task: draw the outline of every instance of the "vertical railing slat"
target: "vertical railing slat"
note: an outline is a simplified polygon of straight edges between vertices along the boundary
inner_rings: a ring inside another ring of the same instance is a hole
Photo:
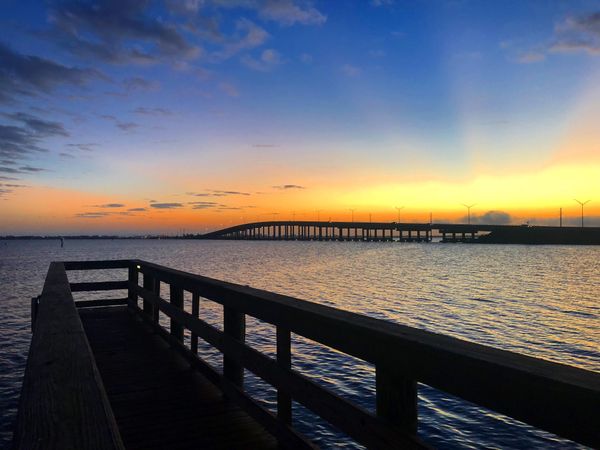
[[[291,332],[287,329],[277,325],[277,362],[282,368],[289,369],[291,368]],[[277,394],[277,417],[288,425],[292,425],[292,399],[290,395],[282,390],[278,389]]]
[[[170,284],[170,303],[178,308],[183,309],[183,299],[184,301],[183,289],[178,286],[174,284]],[[170,319],[170,331],[171,335],[177,339],[178,341],[183,342],[183,326],[175,321],[174,319]]]
[[[128,282],[132,285],[128,289],[128,303],[130,307],[136,306],[137,304],[138,296],[136,290],[137,285],[138,287],[139,279],[139,275],[137,267],[135,264],[130,264],[128,268]]]
[[[389,423],[412,435],[416,435],[418,426],[417,399],[417,383],[403,375],[400,368],[380,365],[376,366],[376,407],[377,415]]]
[[[143,273],[143,288],[153,292],[155,284],[153,276],[147,273]],[[146,316],[151,317],[153,316],[154,307],[151,301],[143,299],[143,312]]]
[[[199,294],[193,292],[192,301],[192,314],[194,318],[199,318]],[[190,348],[193,353],[197,355],[198,349],[198,335],[192,331],[191,335]]]
[[[224,306],[224,332],[231,337],[241,342],[245,342],[245,314],[241,313],[235,309]],[[223,364],[223,372],[225,377],[240,387],[243,387],[244,375],[244,369],[242,365],[224,355]]]

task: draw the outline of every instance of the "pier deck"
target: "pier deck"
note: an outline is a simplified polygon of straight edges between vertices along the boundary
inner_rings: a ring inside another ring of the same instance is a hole
[[[114,307],[86,308],[80,310],[80,316],[121,435],[125,447],[129,449],[258,449],[277,448],[277,441],[239,407],[225,398],[221,391],[196,371],[191,369],[189,363],[175,351],[147,325],[127,311],[126,305]]]
[[[40,297],[32,299],[32,339],[26,367],[13,443],[13,449],[70,449],[298,448],[313,449],[316,445],[294,427],[295,401],[366,448],[429,448],[419,436],[418,391],[420,382],[488,409],[587,446],[600,448],[600,374],[477,344],[269,292],[199,276],[139,260],[52,262]],[[375,410],[367,410],[293,367],[292,333],[358,359],[375,369]],[[276,354],[265,353],[246,343],[246,316],[268,324],[275,338]],[[277,391],[276,411],[271,410],[244,388],[244,375],[248,370]],[[212,366],[198,354],[200,339],[222,354],[222,371]],[[86,295],[75,302],[72,292],[127,292],[127,298],[95,299]],[[208,323],[205,309],[209,301],[223,308],[220,324]],[[70,282],[66,271],[97,271],[102,273],[85,282]],[[111,281],[96,281],[108,272]],[[115,280],[117,270],[126,280]]]

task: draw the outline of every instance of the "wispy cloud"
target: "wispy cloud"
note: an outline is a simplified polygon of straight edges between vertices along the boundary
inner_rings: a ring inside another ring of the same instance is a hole
[[[151,202],[150,207],[158,209],[175,209],[183,207],[183,204],[174,202],[170,203],[161,203],[155,202],[157,203],[152,203]]]
[[[125,204],[119,203],[106,203],[108,204],[93,205],[94,207],[101,208],[120,208],[125,207]]]
[[[259,58],[255,58],[248,55],[243,56],[240,60],[245,66],[253,70],[266,72],[271,70],[283,63],[281,56],[276,50],[272,49],[264,49]]]
[[[360,75],[362,71],[359,67],[349,64],[345,64],[341,67],[342,73],[343,73],[347,76],[352,77],[356,77]]]
[[[44,58],[32,55],[25,55],[14,51],[0,41],[0,103],[11,102],[17,95],[36,96],[50,92],[63,85],[83,85],[91,79],[104,77],[98,71],[66,66]]]
[[[154,63],[175,58],[192,58],[200,55],[201,49],[189,42],[177,28],[176,24],[154,14],[145,1],[125,1],[101,0],[94,3],[70,2],[60,2],[53,5],[50,16],[53,26],[52,37],[65,49],[78,56],[116,64],[143,64]]]
[[[134,110],[134,113],[141,115],[160,116],[168,116],[173,114],[171,110],[163,108],[158,107],[152,108],[143,107],[139,107]]]
[[[303,186],[302,186],[294,184],[283,184],[285,185],[281,185],[271,186],[275,189],[281,190],[300,189],[307,189]]]
[[[141,207],[137,207],[133,208],[129,208],[128,211],[133,212],[140,212],[147,211],[147,208]]]

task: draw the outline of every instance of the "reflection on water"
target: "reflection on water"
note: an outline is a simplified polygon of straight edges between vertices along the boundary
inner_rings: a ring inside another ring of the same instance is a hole
[[[282,293],[387,320],[593,370],[600,371],[600,305],[597,300],[600,292],[600,247],[505,246],[426,244],[317,242],[229,242],[116,240],[112,241],[67,241],[61,250],[59,241],[0,241],[0,285],[2,289],[2,310],[0,317],[0,447],[9,443],[30,336],[29,298],[40,293],[49,262],[54,260],[139,258],[187,271]],[[473,448],[490,447],[519,448],[576,447],[575,445],[421,385],[419,392],[420,434],[436,446],[448,448]],[[294,368],[370,410],[374,409],[374,368],[368,364],[296,336],[293,340]],[[321,444],[353,447],[353,443],[295,404],[295,424]],[[274,353],[274,328],[268,325],[248,319],[248,339],[251,345],[267,353]],[[247,385],[269,408],[275,405],[275,391],[248,373]],[[210,302],[203,302],[203,316],[217,325],[222,311]],[[201,352],[215,367],[220,365],[219,353],[201,344]]]

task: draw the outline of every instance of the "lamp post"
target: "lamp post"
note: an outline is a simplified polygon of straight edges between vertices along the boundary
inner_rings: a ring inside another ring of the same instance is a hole
[[[584,205],[591,201],[589,200],[588,200],[584,202],[579,201],[578,199],[574,199],[577,203],[581,205],[581,226],[583,229],[584,225]]]
[[[320,212],[324,211],[322,210],[317,210],[315,211],[317,215],[317,222],[321,221],[320,220]]]
[[[354,215],[355,209],[349,209],[348,211],[352,212],[351,213],[351,221],[353,224],[354,220]]]
[[[471,208],[475,206],[477,204],[466,205],[468,204],[461,204],[466,207],[468,212],[468,224],[472,223],[471,222],[471,217],[470,212]]]
[[[398,223],[400,223],[400,219],[401,215],[400,217],[401,210],[405,208],[404,206],[400,207],[395,207],[396,211],[397,209],[398,217]]]

